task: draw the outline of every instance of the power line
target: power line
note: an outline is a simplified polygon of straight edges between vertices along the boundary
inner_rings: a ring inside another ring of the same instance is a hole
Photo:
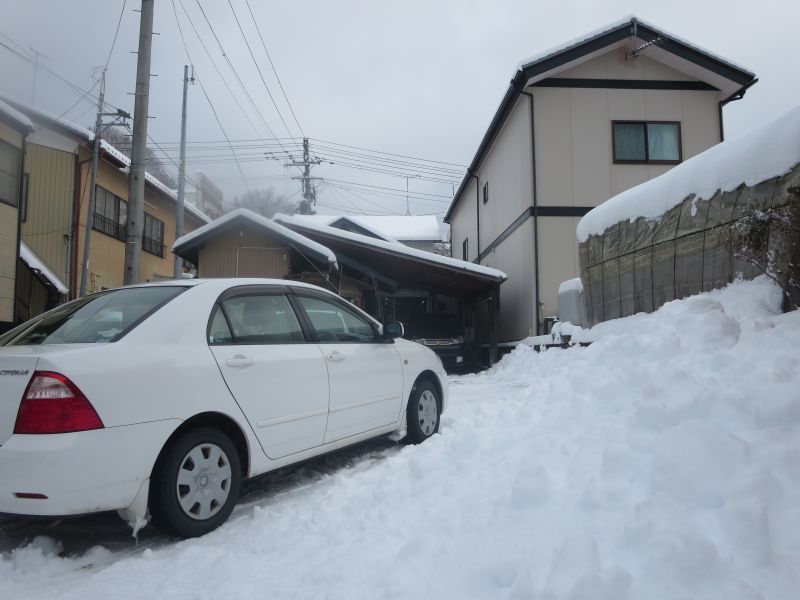
[[[306,137],[286,93],[266,45],[251,8],[249,0],[245,0],[249,12],[271,67],[286,102],[302,136]]]
[[[247,190],[249,191],[249,185],[243,171],[238,159],[230,143],[229,137],[220,120],[216,110],[207,93],[200,77],[195,72],[195,77],[198,82],[199,86],[211,109],[217,123],[223,135],[231,148],[231,152],[236,162],[237,168],[239,172]],[[181,39],[189,61],[191,63],[191,57],[187,47],[181,26],[177,14],[173,0],[172,5]]]
[[[424,159],[407,155],[390,153],[372,149],[349,145],[313,138],[314,141],[354,149],[392,156],[416,160],[422,160],[426,162],[431,162],[453,166],[460,167],[466,169],[468,165],[463,165],[458,163],[454,163],[429,159]]]
[[[279,117],[290,137],[292,134],[266,82],[258,62],[255,57],[233,6],[231,0],[228,0],[228,3],[238,27],[249,53],[267,93]]]
[[[105,64],[104,71],[108,68],[109,63],[115,47],[119,32],[121,23],[124,13],[127,0],[123,0],[123,4],[120,13],[116,28],[111,47],[108,54]]]

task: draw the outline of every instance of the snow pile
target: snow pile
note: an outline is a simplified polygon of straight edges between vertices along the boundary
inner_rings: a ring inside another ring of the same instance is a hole
[[[726,289],[666,304],[657,312],[606,322],[592,329],[593,346],[540,353],[522,345],[488,373],[451,379],[452,398],[440,435],[417,447],[387,447],[295,487],[272,486],[254,505],[240,506],[229,525],[203,538],[107,557],[98,549],[77,557],[55,557],[58,542],[43,542],[0,554],[0,598],[51,598],[55,589],[60,599],[113,598],[476,598],[608,600],[795,599],[800,585],[800,312],[779,314],[780,291],[761,279],[733,284]]]
[[[753,186],[763,181],[785,174],[800,163],[800,105],[786,113],[734,136],[677,166],[660,176],[620,193],[593,209],[580,220],[577,229],[578,242],[585,242],[591,234],[600,234],[618,222],[625,220],[633,221],[639,217],[657,219],[692,194],[707,200],[718,191],[732,191],[742,184]]]

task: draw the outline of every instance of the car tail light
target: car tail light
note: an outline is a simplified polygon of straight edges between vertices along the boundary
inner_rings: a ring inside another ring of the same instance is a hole
[[[58,373],[43,371],[36,371],[33,376],[25,392],[18,414],[14,430],[14,434],[54,434],[99,429],[105,427],[92,405],[80,390],[66,377]]]

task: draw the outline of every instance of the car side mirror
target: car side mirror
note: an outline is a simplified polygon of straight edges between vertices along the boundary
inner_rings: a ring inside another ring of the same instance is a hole
[[[402,323],[398,321],[390,321],[383,324],[383,334],[384,338],[388,340],[392,340],[398,338],[403,337],[404,333],[404,327]]]

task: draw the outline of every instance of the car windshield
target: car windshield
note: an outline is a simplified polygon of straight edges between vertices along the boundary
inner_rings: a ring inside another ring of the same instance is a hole
[[[417,338],[451,338],[458,337],[462,333],[458,323],[454,315],[448,314],[429,314],[416,317],[411,325],[410,336]]]
[[[91,343],[104,343],[116,341],[131,330],[146,317],[187,288],[179,286],[160,286],[154,287],[125,288],[97,294],[68,303],[20,326],[0,338],[0,345],[12,346],[23,345]]]

